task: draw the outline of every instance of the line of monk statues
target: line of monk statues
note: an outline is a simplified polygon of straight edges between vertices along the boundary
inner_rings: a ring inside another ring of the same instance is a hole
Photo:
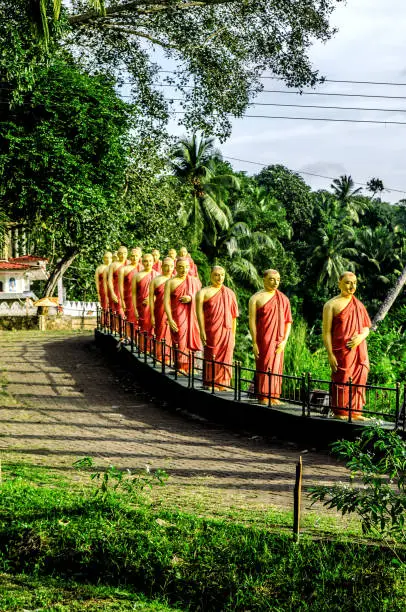
[[[133,323],[140,329],[139,341],[143,351],[145,338],[153,334],[157,341],[157,359],[167,359],[161,354],[162,346],[176,346],[176,367],[180,373],[188,374],[190,352],[203,351],[203,385],[218,391],[230,389],[237,320],[239,314],[237,300],[234,292],[224,285],[225,269],[215,265],[211,270],[210,286],[202,288],[197,268],[186,247],[179,250],[171,249],[162,261],[157,248],[143,255],[139,246],[129,251],[122,245],[114,256],[111,252],[104,253],[103,262],[96,270],[95,279],[98,296],[102,309],[122,316],[126,325]],[[353,420],[364,420],[362,410],[365,403],[365,389],[369,368],[366,340],[371,324],[366,308],[355,296],[357,280],[354,273],[346,271],[341,274],[338,284],[340,293],[325,304],[323,311],[323,338],[332,372],[331,405],[336,418],[347,419],[350,409]],[[263,273],[263,288],[249,299],[249,326],[256,365],[253,393],[260,403],[280,404],[284,356],[284,351],[291,329],[292,319],[289,299],[279,290],[280,276],[278,270],[268,269]]]

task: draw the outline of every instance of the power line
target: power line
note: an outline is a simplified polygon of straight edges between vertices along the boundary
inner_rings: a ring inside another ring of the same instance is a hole
[[[317,117],[278,116],[260,115],[253,115],[245,114],[240,117],[227,113],[224,115],[233,117],[236,119],[252,118],[263,119],[280,119],[293,120],[314,121],[335,122],[339,122],[369,124],[394,125],[406,125],[406,122],[377,120],[346,119],[337,118]],[[172,111],[172,114],[186,114],[186,111]]]
[[[225,155],[222,155],[223,158],[230,160],[266,167],[271,164],[266,164],[262,162],[259,162],[237,158]],[[302,174],[324,179],[333,180],[338,177],[334,177],[323,175],[318,174],[305,171],[293,171],[298,174]],[[384,190],[404,194],[406,193],[406,188],[405,190],[401,190],[393,188],[388,188],[386,186]],[[364,187],[368,187],[368,184],[355,181],[354,180],[354,184],[359,185]]]
[[[363,84],[385,86],[406,86],[406,83],[394,82],[369,81],[359,80],[330,79],[329,79],[325,78],[320,84],[327,83],[333,83],[356,84]],[[263,79],[278,80],[282,81],[286,80],[282,77],[272,76],[268,76],[260,76],[259,79]],[[174,71],[164,70],[159,70],[158,73],[178,74]]]

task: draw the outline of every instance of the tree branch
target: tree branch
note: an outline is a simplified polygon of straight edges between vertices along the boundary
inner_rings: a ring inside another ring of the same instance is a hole
[[[130,11],[140,14],[151,13],[170,9],[185,10],[192,8],[226,4],[239,4],[240,0],[196,0],[188,2],[184,2],[180,1],[178,5],[166,0],[132,0],[120,6],[112,7],[107,7],[103,15],[93,10],[79,15],[72,15],[69,19],[69,23],[75,25],[85,23],[96,19],[101,20],[121,14]]]
[[[120,25],[110,24],[106,24],[102,27],[109,29],[114,29],[119,31],[123,33],[130,34],[138,36],[145,38],[149,40],[153,43],[166,48],[177,48],[176,46],[159,40],[155,38],[144,32],[141,32],[137,30],[133,29],[129,27],[123,27]]]

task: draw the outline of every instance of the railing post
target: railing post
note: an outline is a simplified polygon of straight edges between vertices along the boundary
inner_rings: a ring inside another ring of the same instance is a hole
[[[132,322],[129,323],[130,327],[130,335],[131,349],[131,353],[134,353],[134,323]]]
[[[400,384],[398,381],[396,384],[396,397],[395,416],[395,424],[394,429],[396,430],[398,427],[399,416],[400,408]]]
[[[115,335],[113,334],[114,330],[114,325],[113,312],[111,308],[109,311],[109,315],[110,333],[111,335]]]
[[[188,356],[188,388],[192,387],[191,386],[191,375],[193,356],[192,351],[189,351]]]
[[[237,370],[237,361],[234,361],[234,365],[233,363],[234,369],[234,401],[237,401],[238,393],[238,386],[237,377],[238,379]]]
[[[307,416],[310,417],[310,395],[311,383],[312,377],[310,372],[308,372],[307,375],[307,391],[306,395],[307,395],[306,401],[307,407]]]
[[[195,359],[193,354],[191,365],[191,388],[194,389],[194,385],[195,367]]]
[[[143,335],[143,339],[144,357],[144,363],[147,363],[148,347],[148,333],[149,332],[145,331],[141,334]]]
[[[156,336],[154,333],[152,336],[152,353],[153,365],[155,368],[156,362]]]
[[[174,348],[174,358],[175,364],[174,362],[175,370],[175,380],[177,380],[178,374],[178,344],[175,344],[173,348]]]
[[[211,384],[211,393],[214,394],[215,392],[215,356],[213,353],[211,361],[211,375],[212,379]]]
[[[268,407],[270,407],[272,402],[271,391],[272,373],[270,368],[269,368],[267,373],[268,385]]]
[[[137,354],[140,359],[141,356],[141,348],[140,344],[141,329],[139,325],[137,328]]]
[[[240,360],[238,363],[238,401],[241,401],[241,374],[242,364]]]
[[[301,381],[302,409],[302,416],[306,417],[306,377],[305,373],[302,373]]]
[[[162,374],[165,374],[166,358],[166,341],[164,337],[161,341],[161,370]]]
[[[97,305],[96,314],[96,327],[99,332],[100,330],[100,311],[98,306]]]
[[[352,402],[353,396],[352,398],[353,392],[353,387],[352,378],[350,377],[348,382],[349,394],[349,402],[348,406],[349,410],[348,411],[348,422],[351,423],[352,423]]]

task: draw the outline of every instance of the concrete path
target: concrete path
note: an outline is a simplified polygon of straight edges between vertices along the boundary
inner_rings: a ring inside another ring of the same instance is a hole
[[[191,420],[152,401],[142,388],[142,381],[132,382],[126,373],[106,362],[94,345],[92,335],[67,335],[60,332],[0,332],[0,365],[2,392],[0,396],[0,447],[4,462],[23,461],[34,466],[45,466],[73,475],[72,464],[79,457],[92,456],[99,467],[111,465],[121,468],[137,469],[146,465],[164,469],[171,475],[164,494],[179,504],[193,505],[193,499],[199,500],[200,506],[262,509],[269,506],[291,509],[295,469],[299,454],[303,454],[305,483],[324,483],[346,479],[347,471],[332,458],[306,449],[264,440],[257,436],[237,434],[206,423]]]

